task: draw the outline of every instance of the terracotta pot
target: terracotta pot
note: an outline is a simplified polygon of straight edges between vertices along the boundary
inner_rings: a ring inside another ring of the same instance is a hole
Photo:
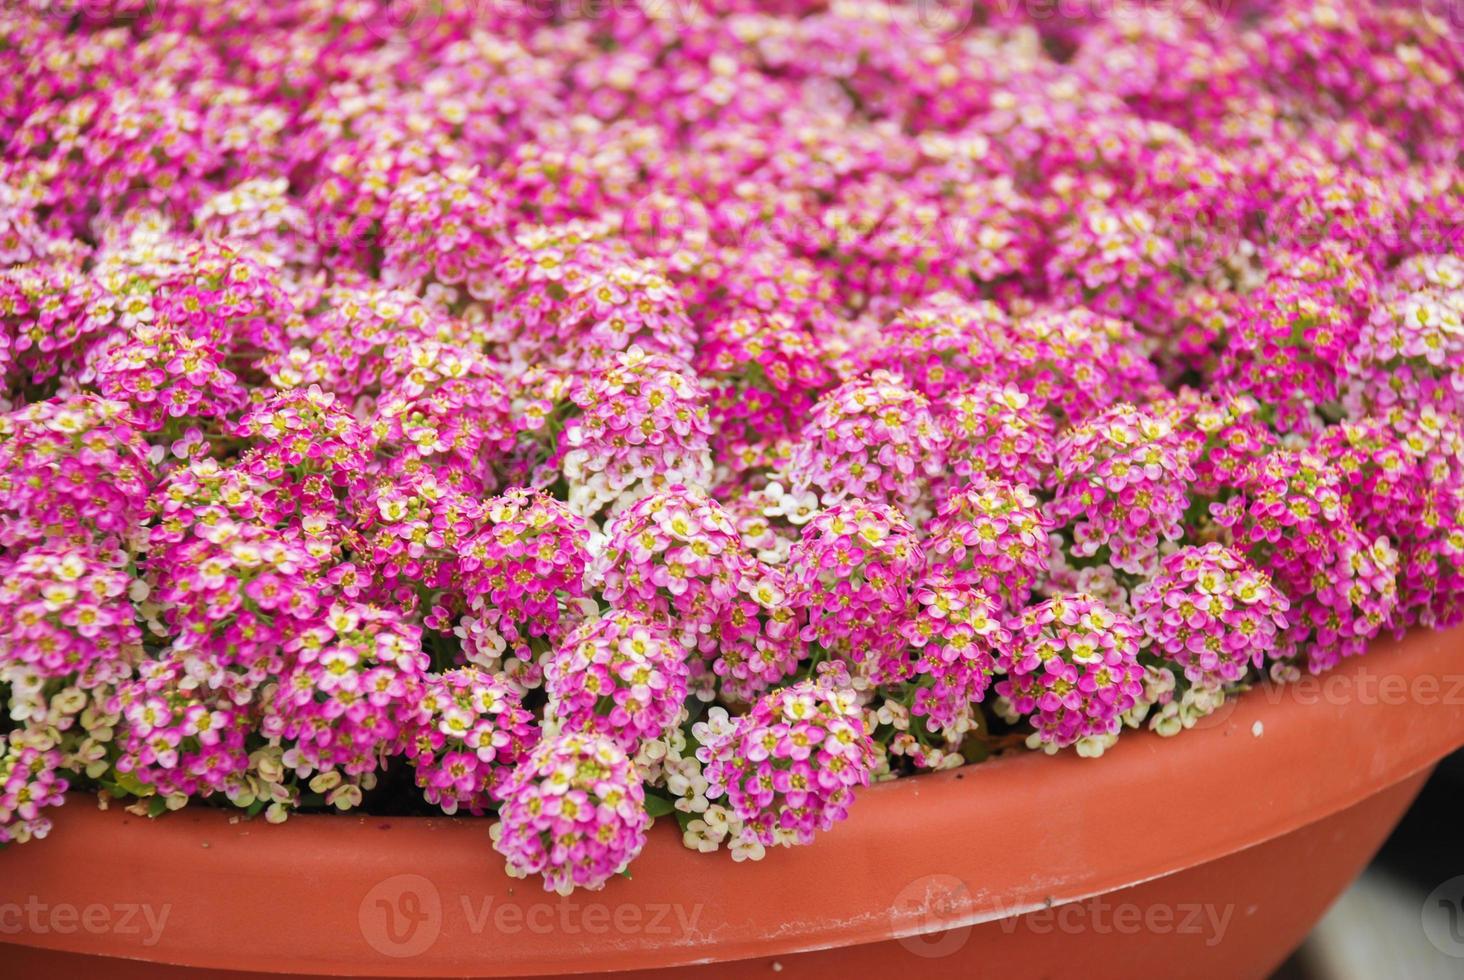
[[[152,821],[74,799],[59,815],[51,838],[0,853],[0,939],[0,965],[27,976],[199,976],[207,969],[310,975],[496,976],[667,970],[697,963],[705,976],[854,976],[909,969],[1011,976],[1264,976],[1281,961],[1376,850],[1438,759],[1464,742],[1464,630],[1385,642],[1327,676],[1283,688],[1260,687],[1177,740],[1130,734],[1102,761],[1022,755],[958,771],[876,786],[862,793],[850,819],[810,847],[774,852],[757,864],[688,852],[665,820],[628,878],[566,900],[505,877],[482,820],[298,817],[279,828],[199,807]]]

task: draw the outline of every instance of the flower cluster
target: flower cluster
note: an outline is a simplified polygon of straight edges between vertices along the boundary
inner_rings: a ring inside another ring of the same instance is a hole
[[[579,628],[550,656],[545,673],[545,690],[550,700],[545,717],[561,730],[595,733],[612,741],[628,752],[644,741],[658,739],[677,720],[686,697],[688,670],[686,649],[667,632],[663,621],[633,612],[616,610]]]
[[[1400,268],[1390,287],[1391,295],[1376,306],[1362,326],[1347,361],[1348,380],[1345,398],[1354,417],[1367,414],[1385,415],[1412,430],[1413,438],[1429,441],[1429,421],[1459,415],[1462,406],[1454,378],[1464,367],[1464,267],[1446,260],[1422,260]]]
[[[1408,427],[1400,433],[1393,423],[1370,416],[1332,426],[1314,441],[1315,453],[1334,463],[1347,511],[1365,536],[1389,541],[1397,552],[1397,606],[1393,624],[1400,630],[1418,623],[1431,627],[1456,620],[1464,593],[1464,535],[1456,519],[1464,499],[1460,472],[1454,462],[1464,451],[1464,434],[1452,427],[1436,427],[1429,442],[1421,444],[1417,432]]]
[[[1208,11],[1089,9],[1046,18],[1020,4],[972,3],[937,25],[916,2],[708,0],[661,17],[638,2],[539,12],[514,3],[170,2],[132,10],[32,2],[0,19],[0,496],[0,843],[41,835],[63,790],[95,792],[152,817],[196,799],[273,822],[324,808],[490,816],[512,873],[541,875],[552,890],[602,886],[642,849],[652,817],[674,815],[687,846],[757,860],[772,844],[805,843],[846,812],[858,786],[1035,747],[1097,756],[1127,729],[1178,734],[1255,682],[1329,670],[1382,635],[1464,623],[1464,55],[1440,1],[1281,0]]]
[[[932,577],[915,593],[920,609],[906,629],[907,636],[917,655],[914,672],[921,682],[911,710],[930,719],[931,723],[942,728],[954,727],[973,704],[982,700],[1011,637],[1002,624],[1003,616],[999,605],[985,593],[952,580]]]
[[[645,845],[650,819],[645,810],[645,792],[629,758],[611,739],[583,733],[569,733],[542,740],[502,783],[500,819],[493,829],[495,848],[506,857],[508,873],[520,877],[541,873],[546,890],[567,894],[575,888],[599,889],[613,876],[624,871]]]
[[[578,413],[566,424],[559,438],[560,465],[569,488],[568,501],[573,511],[586,515],[619,510],[653,490],[677,484],[708,486],[711,476],[710,427],[705,393],[696,382],[688,380],[689,369],[678,361],[634,347],[576,378],[568,399]]]
[[[1277,637],[1286,630],[1289,604],[1264,573],[1254,569],[1232,550],[1215,542],[1201,546],[1183,548],[1164,558],[1159,573],[1134,594],[1135,615],[1148,640],[1151,652],[1182,667],[1186,677],[1196,685],[1217,686],[1242,680],[1249,667],[1261,668],[1267,658],[1278,658],[1286,654]]]
[[[41,389],[80,367],[92,345],[105,336],[106,320],[90,312],[98,290],[89,280],[70,267],[16,265],[0,271],[0,377],[5,378],[0,393],[8,396]]]
[[[932,415],[928,400],[891,373],[878,371],[840,386],[816,404],[788,463],[794,491],[814,490],[828,507],[852,498],[885,503],[910,509],[920,503],[929,481],[941,472],[947,438]]]
[[[589,370],[608,358],[634,348],[689,363],[692,356],[692,326],[675,286],[652,264],[591,243],[572,245],[533,233],[529,233],[506,252],[495,273],[503,295],[495,313],[497,330],[505,337],[513,360]]]
[[[757,701],[747,713],[732,720],[723,709],[713,708],[707,721],[696,726],[699,759],[705,766],[708,798],[724,797],[742,826],[742,837],[766,845],[808,844],[816,831],[827,830],[847,813],[855,787],[869,784],[878,754],[865,728],[861,712],[850,695],[815,681],[807,681],[772,692]]]
[[[462,569],[465,544],[479,523],[482,505],[476,497],[450,484],[451,472],[441,474],[431,469],[397,479],[384,477],[356,498],[356,530],[362,537],[358,557],[367,570],[365,596],[372,601],[392,604],[401,608],[425,610],[424,624],[436,628],[447,624],[464,604]]]
[[[122,570],[99,562],[100,557],[68,546],[44,545],[28,550],[15,559],[0,561],[0,667],[17,667],[51,679],[75,675],[81,687],[95,686],[125,675],[126,665],[140,656],[142,635],[128,594],[133,580]]]
[[[1027,489],[995,481],[978,481],[950,494],[928,527],[929,535],[925,545],[931,572],[951,579],[956,585],[971,587],[999,599],[1005,611],[1016,612],[1024,608],[1034,588],[1047,571],[1049,551],[1049,523],[1041,512],[1037,498]]]
[[[229,784],[247,770],[246,737],[253,725],[248,713],[230,700],[195,684],[179,661],[158,660],[141,663],[135,678],[119,685],[110,707],[124,722],[117,744],[120,756],[114,765],[124,787],[129,779],[140,795],[162,797],[177,807],[192,797],[206,797],[227,791]]]
[[[454,482],[488,490],[496,489],[496,470],[503,467],[503,459],[516,445],[516,428],[512,419],[511,400],[495,365],[476,351],[429,341],[411,345],[388,370],[395,380],[378,398],[372,427],[374,435],[388,450],[402,453],[401,465],[407,473],[424,460],[440,460],[454,475]]]
[[[522,761],[540,737],[532,713],[523,707],[519,693],[501,678],[472,666],[429,675],[424,680],[419,712],[420,722],[407,745],[407,755],[413,762],[417,783],[428,801],[451,815],[461,808],[480,815],[491,802],[501,797],[500,787],[514,766]]]
[[[600,587],[605,600],[619,608],[632,608],[654,618],[675,624],[688,648],[706,645],[713,625],[722,619],[738,594],[745,576],[751,571],[751,562],[729,515],[705,493],[678,485],[649,495],[613,519],[607,529],[607,541],[600,558]]]
[[[422,710],[421,686],[429,661],[422,649],[420,628],[390,610],[359,604],[337,604],[324,613],[320,623],[302,631],[282,644],[290,665],[281,673],[277,687],[262,694],[263,708],[262,733],[289,746],[283,757],[284,764],[303,777],[334,771],[351,778],[375,773],[388,757],[402,753],[412,733],[412,714]]]
[[[1350,312],[1324,284],[1283,277],[1269,282],[1248,298],[1228,339],[1218,380],[1230,390],[1245,392],[1263,403],[1276,406],[1277,423],[1286,428],[1313,426],[1316,407],[1339,399],[1346,358],[1357,345],[1359,326]]]
[[[1289,648],[1304,652],[1314,673],[1333,666],[1343,657],[1360,654],[1393,615],[1397,602],[1397,553],[1385,536],[1369,538],[1351,519],[1337,472],[1321,457],[1301,450],[1274,453],[1252,468],[1234,499],[1213,506],[1216,521],[1231,532],[1236,549],[1256,567],[1266,569],[1293,606],[1284,640]]]
[[[471,611],[484,625],[525,652],[532,637],[557,645],[573,612],[569,604],[583,597],[586,568],[590,560],[587,548],[589,533],[584,521],[558,501],[541,492],[518,488],[482,504],[482,528],[464,542],[460,550],[462,585]],[[482,662],[473,650],[468,659]]]
[[[250,443],[250,450],[240,461],[244,470],[276,487],[274,498],[287,510],[292,499],[302,510],[334,516],[342,502],[362,487],[371,457],[372,440],[366,427],[336,402],[336,396],[313,385],[308,388],[284,390],[251,407],[240,419],[234,433]]]
[[[0,417],[0,548],[51,538],[66,538],[81,542],[96,540],[113,547],[140,525],[153,476],[147,462],[148,447],[129,417],[126,404],[87,396],[42,401]]]
[[[1013,624],[1014,643],[1006,665],[1008,676],[995,687],[1016,715],[1030,715],[1034,730],[1028,743],[1050,753],[1075,743],[1083,754],[1100,754],[1118,734],[1123,714],[1133,708],[1143,690],[1143,670],[1138,661],[1142,632],[1128,617],[1110,609],[1090,595],[1078,593],[1055,597],[1028,608]]]
[[[925,570],[925,555],[913,528],[898,512],[879,503],[839,505],[822,512],[807,524],[788,561],[789,602],[804,617],[803,638],[851,664],[855,664],[875,683],[903,680],[911,668],[902,630],[914,611],[914,592]]]
[[[941,404],[938,413],[939,423],[950,439],[945,463],[954,477],[967,482],[983,478],[1036,488],[1044,486],[1053,464],[1054,435],[1052,419],[1033,404],[1031,397],[1015,387],[979,383],[957,391]]]
[[[60,806],[69,783],[60,775],[61,753],[54,749],[45,750],[23,744],[12,737],[0,745],[4,750],[0,755],[0,844],[21,843],[47,836],[51,828],[51,819],[40,814],[43,808]]]
[[[1169,270],[1176,260],[1174,242],[1160,234],[1153,216],[1143,209],[1114,209],[1097,206],[1078,212],[1070,223],[1055,235],[1055,250],[1046,267],[1054,297],[1147,327],[1165,323],[1173,311],[1176,283]]]
[[[817,397],[831,382],[831,372],[820,358],[820,338],[786,314],[754,311],[712,322],[699,348],[696,367],[713,386],[710,410],[716,433],[714,444],[718,462],[735,472],[779,464],[787,455]]]
[[[291,535],[253,524],[240,524],[225,518],[197,526],[195,534],[175,547],[149,556],[149,577],[173,641],[170,653],[196,680],[211,689],[223,691],[242,704],[252,700],[257,687],[280,674],[286,661],[284,647],[320,606],[320,592],[309,579],[316,563],[304,544]]]
[[[455,302],[460,299],[459,288],[478,300],[491,294],[493,280],[490,274],[504,247],[506,217],[498,189],[474,167],[451,165],[443,172],[409,177],[393,190],[388,209],[382,220],[382,281]]]
[[[1088,557],[1107,547],[1113,568],[1134,574],[1143,574],[1151,568],[1161,539],[1173,541],[1182,535],[1182,523],[1188,503],[1188,484],[1196,477],[1190,463],[1188,443],[1170,420],[1157,413],[1120,404],[1061,434],[1056,442],[1054,478],[1058,488],[1051,509],[1055,523],[1073,523],[1074,555]]]

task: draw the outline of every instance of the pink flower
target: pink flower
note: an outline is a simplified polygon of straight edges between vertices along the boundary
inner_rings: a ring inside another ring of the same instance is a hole
[[[501,786],[513,767],[523,760],[540,736],[532,714],[523,707],[517,690],[503,678],[469,667],[426,676],[417,724],[405,748],[414,765],[417,783],[428,800],[450,815],[465,807],[476,816],[500,796]]]
[[[1182,665],[1186,677],[1195,684],[1213,687],[1242,680],[1251,668],[1261,668],[1268,659],[1283,659],[1288,653],[1281,638],[1288,626],[1289,601],[1272,585],[1268,576],[1249,565],[1236,552],[1215,542],[1203,546],[1182,548],[1163,559],[1159,574],[1134,592],[1135,617],[1146,633],[1152,654]]]
[[[551,702],[545,713],[565,731],[588,731],[608,738],[633,756],[642,741],[658,739],[677,721],[686,697],[688,672],[687,649],[668,632],[664,621],[637,611],[613,610],[600,619],[588,622],[569,635],[549,659],[545,674],[545,689]]]
[[[1104,741],[1117,735],[1121,727],[1121,715],[1132,708],[1143,691],[1143,668],[1138,664],[1140,629],[1127,617],[1109,609],[1089,595],[1074,594],[1055,597],[1027,609],[1012,624],[1013,648],[1003,664],[1008,676],[995,687],[1017,715],[1028,715],[1035,730],[1028,743],[1051,753],[1084,740]]]
[[[543,875],[545,890],[567,893],[577,887],[598,890],[613,876],[622,872],[644,847],[650,819],[646,812],[643,786],[626,754],[609,739],[588,734],[568,733],[541,742],[501,783],[502,802],[493,846],[506,857],[509,872],[516,876]]]
[[[758,700],[747,713],[730,722],[721,709],[711,709],[722,716],[697,737],[703,742],[697,754],[705,766],[709,798],[723,798],[742,823],[743,841],[765,844],[795,845],[811,843],[815,832],[827,830],[846,816],[855,786],[868,784],[876,759],[876,749],[866,730],[852,693],[825,682],[812,680],[771,692]]]

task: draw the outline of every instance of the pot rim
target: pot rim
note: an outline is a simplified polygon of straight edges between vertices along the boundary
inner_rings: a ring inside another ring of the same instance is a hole
[[[629,877],[564,898],[508,877],[490,843],[486,819],[300,815],[279,826],[199,806],[150,821],[75,795],[57,815],[50,837],[0,852],[0,905],[150,906],[168,919],[159,931],[8,930],[0,917],[0,942],[194,967],[369,976],[526,975],[669,967],[770,956],[919,936],[1085,899],[1179,872],[1286,834],[1349,807],[1427,768],[1464,742],[1464,627],[1376,641],[1368,653],[1321,677],[1251,690],[1175,740],[1129,732],[1099,760],[1026,753],[861,790],[849,818],[806,848],[770,849],[764,861],[735,863],[724,853],[702,855],[682,847],[674,819],[660,819]],[[902,833],[912,810],[920,823]]]

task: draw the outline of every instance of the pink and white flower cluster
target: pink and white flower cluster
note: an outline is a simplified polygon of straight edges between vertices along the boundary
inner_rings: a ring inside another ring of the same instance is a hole
[[[876,764],[876,750],[865,731],[854,693],[816,681],[806,681],[765,695],[733,721],[723,709],[713,708],[708,720],[698,728],[703,746],[697,756],[705,766],[709,798],[725,797],[742,828],[740,837],[765,845],[809,843],[817,831],[826,830],[845,816],[853,798],[853,787],[868,784]]]
[[[1329,670],[1386,634],[1464,623],[1464,47],[1437,3],[1325,0],[1223,5],[1201,19],[1160,4],[975,4],[963,29],[939,33],[917,0],[565,4],[170,1],[156,4],[7,4],[0,17],[0,844],[42,836],[67,791],[101,793],[142,815],[201,804],[276,821],[320,809],[490,816],[509,870],[560,890],[601,887],[637,856],[652,819],[676,819],[688,846],[757,859],[771,846],[805,844],[846,814],[861,785],[1031,747],[1100,755],[1129,727],[1182,732],[1247,685]]]

